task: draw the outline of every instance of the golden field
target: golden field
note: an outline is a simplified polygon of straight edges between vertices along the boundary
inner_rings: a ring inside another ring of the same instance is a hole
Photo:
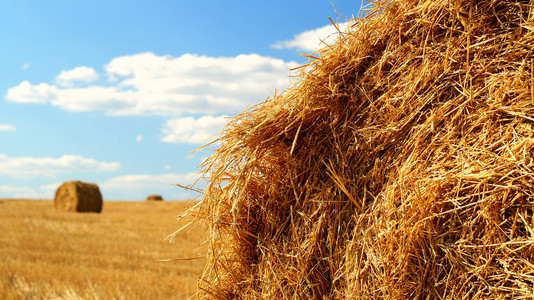
[[[206,231],[196,226],[191,226],[177,235],[175,243],[171,244],[164,239],[177,229],[192,221],[192,217],[179,221],[175,217],[189,207],[192,202],[177,202],[145,201],[140,202],[112,201],[105,202],[102,213],[72,213],[56,211],[52,200],[18,200],[0,199],[0,295],[1,299],[188,299],[196,289],[197,276],[201,275],[205,262],[205,249],[200,246]]]

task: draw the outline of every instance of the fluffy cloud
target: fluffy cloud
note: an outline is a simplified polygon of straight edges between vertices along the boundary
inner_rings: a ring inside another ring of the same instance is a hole
[[[149,175],[145,174],[129,175],[114,177],[99,185],[103,189],[117,190],[120,189],[133,189],[137,190],[150,189],[160,189],[170,187],[174,184],[187,185],[192,184],[199,176],[195,173],[179,174],[170,173],[166,174]]]
[[[55,79],[64,86],[45,83],[35,85],[25,81],[7,91],[6,100],[25,103],[48,103],[69,111],[103,111],[110,115],[152,115],[175,116],[187,114],[210,114],[215,115],[240,112],[249,105],[265,100],[273,90],[286,88],[289,84],[289,69],[297,66],[296,62],[286,62],[279,59],[252,54],[233,57],[212,57],[189,54],[185,54],[179,57],[159,56],[152,53],[142,53],[134,55],[123,56],[112,59],[105,67],[110,82],[104,85],[79,86],[75,88],[69,85],[75,80],[84,81],[94,80],[95,70],[83,66],[62,73]]]
[[[338,36],[339,33],[336,28],[332,25],[328,25],[317,29],[306,31],[294,36],[292,40],[283,41],[270,45],[274,48],[279,49],[286,49],[293,48],[304,51],[312,52],[322,47],[326,44],[332,44]],[[342,31],[346,30],[350,23],[346,22],[338,24],[338,28]]]
[[[31,187],[23,186],[9,186],[5,185],[0,187],[0,193],[4,196],[12,198],[35,199],[53,199],[55,192],[61,183],[53,183],[55,184],[45,185],[40,187],[36,189]]]
[[[15,126],[8,124],[0,124],[0,132],[3,131],[14,131],[16,130]]]
[[[58,90],[55,86],[51,86],[47,84],[43,83],[36,85],[31,85],[28,81],[24,81],[17,86],[8,90],[5,99],[11,101],[22,103],[45,103],[50,101],[55,98],[56,93],[57,94]]]
[[[59,85],[64,86],[72,86],[75,82],[79,82],[88,83],[97,80],[99,77],[97,73],[93,68],[82,66],[66,71],[62,71],[56,78],[56,81]]]
[[[130,200],[143,199],[150,194],[161,194],[165,199],[170,198],[175,199],[191,199],[199,195],[197,193],[177,187],[173,184],[178,184],[183,186],[187,186],[196,182],[199,177],[198,173],[177,174],[172,173],[158,174],[154,175],[142,174],[121,176],[112,178],[98,185],[103,194],[116,199],[115,193],[128,198],[123,200]]]
[[[111,172],[119,170],[120,164],[116,162],[100,162],[90,158],[85,158],[74,155],[65,155],[58,158],[52,158],[46,157],[42,158],[28,157],[10,157],[4,154],[0,154],[0,176],[5,176],[15,178],[36,178],[45,177],[54,178],[61,173],[88,172]]]
[[[35,189],[34,189],[30,187],[20,186],[16,186],[0,185],[0,192],[2,195],[2,197],[9,196],[7,197],[18,198],[37,198],[34,196],[38,195],[38,194]]]
[[[217,117],[209,116],[204,116],[197,119],[190,117],[172,119],[167,121],[161,131],[166,135],[161,140],[165,142],[181,142],[195,144],[201,144],[206,142],[221,130],[228,116],[221,116]]]
[[[140,134],[139,133],[136,137],[136,141],[139,142],[141,142],[143,140],[144,136]]]

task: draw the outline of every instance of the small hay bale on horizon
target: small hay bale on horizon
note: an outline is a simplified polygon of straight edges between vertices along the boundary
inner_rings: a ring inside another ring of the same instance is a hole
[[[230,119],[219,138],[219,147],[202,165],[208,183],[196,214],[209,228],[207,265],[199,281],[198,298],[213,299],[532,299],[534,292],[534,6],[531,1],[449,0],[434,1],[396,0],[379,0],[333,43],[313,54],[292,86],[280,94]]]
[[[146,201],[163,201],[163,197],[160,195],[155,194],[147,196]]]
[[[67,181],[58,187],[55,193],[54,202],[56,210],[72,212],[94,212],[99,213],[102,211],[103,201],[101,193],[97,184],[78,181]]]

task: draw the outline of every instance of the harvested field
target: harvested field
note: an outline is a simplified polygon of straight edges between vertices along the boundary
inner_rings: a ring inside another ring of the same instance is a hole
[[[206,259],[161,262],[157,260],[205,257],[205,251],[200,248],[201,240],[205,235],[203,230],[197,227],[191,227],[177,235],[175,243],[171,244],[163,240],[177,228],[192,220],[185,219],[179,222],[174,217],[190,206],[190,203],[169,201],[137,202],[107,201],[101,214],[74,214],[55,210],[53,200],[14,200],[0,199],[0,274],[0,299],[188,299],[196,289],[197,276],[201,274]]]
[[[334,43],[309,56],[310,60],[291,88],[230,120],[221,134],[220,146],[203,165],[208,184],[198,213],[210,229],[208,260],[200,287],[199,298],[232,299],[533,299],[534,289],[534,4],[530,1],[447,1],[374,1],[371,9]]]

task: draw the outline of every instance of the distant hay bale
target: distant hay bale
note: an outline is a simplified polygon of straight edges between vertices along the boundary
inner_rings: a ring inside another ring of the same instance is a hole
[[[312,55],[294,84],[281,94],[231,119],[222,132],[219,148],[203,163],[204,175],[208,180],[198,214],[210,230],[208,259],[204,274],[199,281],[198,298],[226,299],[530,299],[534,294],[534,5],[529,1],[442,0],[438,1],[377,0],[366,16],[358,20],[332,44]]]
[[[60,186],[56,191],[54,199],[55,208],[60,211],[81,212],[95,212],[99,213],[102,211],[103,201],[99,188],[96,184],[79,181],[67,181]]]
[[[163,201],[163,199],[161,195],[149,195],[146,199],[146,201]]]

